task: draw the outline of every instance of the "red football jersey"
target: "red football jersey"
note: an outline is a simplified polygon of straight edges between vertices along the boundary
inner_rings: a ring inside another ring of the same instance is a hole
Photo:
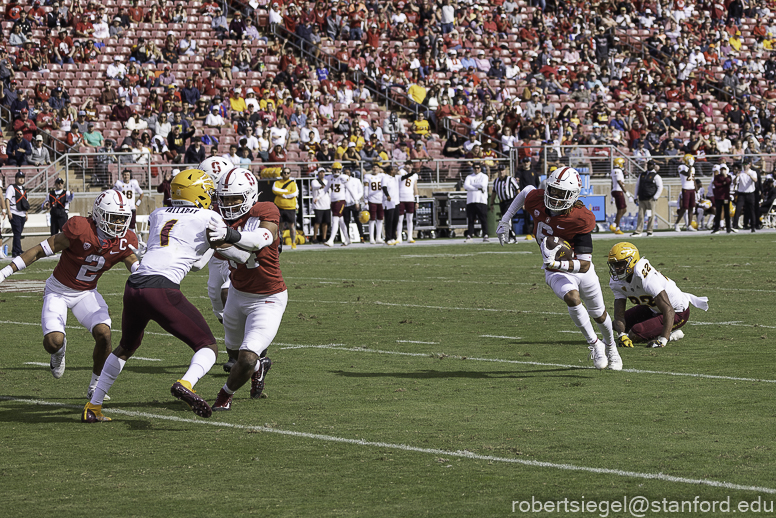
[[[280,236],[271,244],[255,252],[253,257],[245,264],[229,261],[231,274],[230,278],[233,286],[238,290],[244,292],[265,295],[270,295],[287,290],[279,265],[279,250]],[[230,225],[236,229],[242,228],[249,218],[256,218],[279,225],[280,213],[276,205],[271,202],[257,202],[249,212]]]
[[[69,247],[62,252],[61,258],[54,270],[53,275],[60,283],[73,289],[81,291],[95,289],[98,281],[102,274],[116,264],[133,254],[128,245],[138,247],[137,235],[129,229],[124,237],[107,240],[100,240],[94,220],[89,217],[74,216],[67,221],[61,230],[68,239],[70,243]]]
[[[591,233],[596,228],[595,216],[590,210],[584,207],[573,207],[569,213],[559,214],[551,217],[544,203],[544,189],[534,189],[526,197],[524,209],[529,212],[534,223],[534,234],[538,242],[548,236],[555,236],[566,240],[574,248],[574,237],[579,234]]]

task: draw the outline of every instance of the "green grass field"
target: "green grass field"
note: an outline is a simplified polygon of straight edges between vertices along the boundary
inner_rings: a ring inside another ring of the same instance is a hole
[[[596,371],[564,305],[545,284],[538,251],[534,244],[421,246],[288,251],[280,257],[291,300],[270,353],[274,365],[267,378],[266,399],[251,401],[246,387],[236,394],[232,411],[201,420],[169,395],[170,386],[187,368],[192,352],[152,323],[143,344],[115,384],[104,407],[113,422],[88,425],[78,422],[91,370],[92,337],[69,316],[67,371],[59,381],[52,378],[47,365],[40,327],[41,294],[20,281],[46,280],[55,263],[44,260],[0,285],[0,472],[3,488],[2,515],[103,516],[512,516],[514,501],[617,501],[643,496],[658,504],[640,516],[673,516],[662,500],[729,500],[732,513],[740,501],[776,501],[773,392],[776,387],[774,233],[752,235],[658,238],[637,240],[642,254],[686,291],[710,297],[710,312],[693,309],[685,338],[661,350],[623,349],[624,372]],[[121,296],[127,272],[115,269],[102,277],[99,287],[114,315],[114,348],[120,339]],[[202,310],[219,341],[224,334],[210,310],[204,271],[187,277],[182,291]],[[223,352],[216,367],[195,388],[211,403],[226,378]],[[612,305],[605,256],[614,240],[595,240],[595,261],[609,309]],[[521,512],[518,503],[513,514],[537,516],[633,516],[611,508],[584,512]]]

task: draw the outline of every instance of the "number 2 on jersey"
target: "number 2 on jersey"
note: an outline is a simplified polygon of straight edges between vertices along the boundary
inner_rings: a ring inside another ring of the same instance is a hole
[[[162,228],[160,232],[160,246],[169,246],[169,238],[171,230],[178,221],[178,220],[174,219],[168,221]]]
[[[543,222],[538,222],[536,229],[536,238],[538,242],[545,238],[549,236],[553,235],[553,228],[549,225],[548,225]]]
[[[101,270],[105,263],[104,257],[100,255],[90,255],[85,258],[86,264],[82,265],[75,279],[85,282],[92,282],[95,278],[95,273]]]

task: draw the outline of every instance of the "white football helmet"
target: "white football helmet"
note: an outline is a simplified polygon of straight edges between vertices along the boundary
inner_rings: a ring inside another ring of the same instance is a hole
[[[563,211],[571,208],[578,198],[581,190],[581,180],[578,172],[574,168],[564,166],[553,171],[547,180],[544,196],[545,207],[553,211]]]
[[[93,204],[92,217],[99,229],[109,238],[119,237],[123,237],[129,228],[132,215],[132,205],[122,192],[110,189],[103,192],[98,195]]]
[[[217,190],[218,205],[222,216],[227,220],[232,221],[238,219],[249,211],[258,201],[259,194],[257,181],[253,174],[249,170],[239,167],[234,167],[225,174],[222,175],[218,183]],[[234,197],[241,197],[240,201],[235,203]]]
[[[197,169],[204,171],[212,178],[215,184],[217,185],[222,175],[235,167],[231,162],[231,161],[222,157],[214,156],[206,159],[198,165]]]

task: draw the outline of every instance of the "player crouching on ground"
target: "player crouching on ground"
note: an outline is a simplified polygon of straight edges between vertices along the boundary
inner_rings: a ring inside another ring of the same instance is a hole
[[[534,232],[543,256],[546,283],[560,299],[566,303],[570,317],[586,339],[595,369],[622,370],[622,362],[614,338],[611,319],[607,313],[599,281],[592,261],[593,243],[591,233],[596,226],[594,214],[578,200],[581,189],[581,180],[577,171],[569,167],[562,167],[552,172],[547,181],[547,189],[537,189],[529,185],[519,193],[499,222],[497,233],[502,247],[507,240],[513,217],[522,208],[530,214],[534,223]],[[568,241],[573,257],[569,260],[558,260],[559,245],[551,248],[545,242],[548,237],[556,237]],[[603,341],[599,339],[590,321],[591,317],[597,323],[602,334]]]
[[[67,310],[71,309],[75,318],[94,336],[93,373],[86,397],[91,397],[104,364],[111,352],[111,321],[107,305],[96,289],[97,283],[103,273],[122,261],[130,272],[136,271],[139,265],[134,251],[138,245],[137,236],[128,228],[132,214],[131,204],[121,192],[109,190],[98,195],[94,203],[91,217],[74,216],[65,223],[61,232],[49,238],[15,258],[11,264],[0,270],[0,282],[15,272],[23,269],[39,259],[63,252],[60,260],[46,283],[41,318],[44,337],[43,344],[46,351],[51,354],[50,366],[52,374],[57,379],[63,376],[65,368]]]
[[[239,350],[237,361],[232,367],[227,381],[217,395],[213,410],[230,410],[234,393],[250,379],[252,399],[260,398],[264,389],[265,377],[272,364],[266,353],[279,328],[287,304],[288,294],[279,265],[280,243],[278,232],[280,217],[279,208],[272,202],[258,202],[258,184],[251,171],[236,167],[221,178],[217,190],[219,210],[226,221],[213,221],[208,228],[209,242],[229,260],[231,282],[224,311],[225,345],[230,352]]]
[[[154,210],[149,219],[149,242],[140,266],[127,280],[123,296],[122,335],[119,347],[108,356],[91,399],[85,406],[81,416],[81,421],[91,423],[111,420],[102,414],[102,404],[105,396],[115,382],[126,362],[141,345],[147,325],[152,320],[158,323],[163,329],[189,346],[194,352],[188,369],[182,378],[176,381],[171,388],[172,395],[188,404],[195,414],[205,418],[213,414],[209,404],[193,391],[193,387],[215,364],[217,353],[216,340],[201,313],[181,292],[180,284],[190,270],[201,270],[207,265],[212,253],[206,237],[206,230],[212,218],[223,222],[220,215],[209,209],[215,185],[210,177],[202,170],[188,169],[176,174],[171,183],[171,206]]]
[[[632,243],[622,242],[613,246],[608,255],[608,264],[611,276],[610,287],[615,297],[613,326],[618,335],[617,344],[624,347],[633,347],[633,342],[648,342],[648,347],[663,347],[670,341],[681,339],[685,334],[679,329],[686,324],[689,318],[690,304],[704,311],[708,311],[708,298],[695,296],[681,291],[674,282],[655,269],[646,258],[640,258],[638,249]],[[626,299],[632,301],[636,306],[626,311]]]

